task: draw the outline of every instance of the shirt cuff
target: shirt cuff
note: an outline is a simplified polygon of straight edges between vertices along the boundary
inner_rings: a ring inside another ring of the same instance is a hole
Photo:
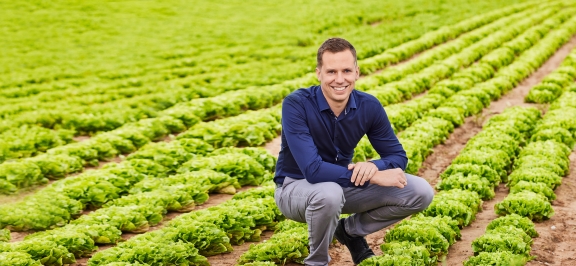
[[[389,169],[390,163],[387,161],[385,161],[380,159],[378,160],[373,160],[367,161],[373,163],[377,166],[377,167],[379,171],[381,171]]]
[[[363,184],[365,185],[358,186],[354,185],[356,184],[350,181],[351,180],[352,172],[354,171],[349,170],[345,175],[345,181],[341,183],[339,183],[341,187],[346,187],[363,188],[367,188],[370,183],[371,182],[367,181]]]

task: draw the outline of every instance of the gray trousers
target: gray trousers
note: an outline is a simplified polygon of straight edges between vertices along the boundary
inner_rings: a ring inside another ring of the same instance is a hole
[[[328,253],[328,249],[331,242],[341,213],[353,215],[345,219],[345,231],[352,236],[364,236],[380,230],[403,219],[412,214],[422,211],[431,203],[434,193],[430,184],[425,180],[416,176],[406,174],[408,185],[402,189],[395,187],[383,187],[376,185],[370,185],[365,188],[358,188],[354,187],[344,188],[334,182],[327,182],[312,184],[304,179],[295,179],[286,177],[283,185],[275,190],[275,201],[282,213],[288,218],[300,222],[308,223],[310,255],[304,260],[306,265],[327,265],[331,259]]]

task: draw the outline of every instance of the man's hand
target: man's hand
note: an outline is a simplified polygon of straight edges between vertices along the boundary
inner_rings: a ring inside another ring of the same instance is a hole
[[[348,166],[348,170],[353,170],[352,176],[351,178],[351,182],[355,183],[356,186],[360,185],[364,185],[365,182],[370,180],[378,171],[378,170],[377,166],[373,163],[367,162],[360,162],[356,164],[349,164]]]
[[[394,186],[399,188],[403,188],[407,185],[407,181],[405,173],[399,168],[393,168],[395,169],[390,169],[378,172],[371,180],[371,184],[375,184],[381,186]]]

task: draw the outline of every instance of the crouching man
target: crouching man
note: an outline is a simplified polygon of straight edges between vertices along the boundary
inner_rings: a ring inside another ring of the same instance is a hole
[[[366,93],[354,90],[354,86],[359,74],[355,48],[346,40],[339,38],[332,38],[325,41],[318,50],[316,72],[320,85],[298,90],[283,99],[281,149],[276,168],[275,181],[277,185],[275,192],[276,203],[284,215],[290,219],[308,224],[310,254],[304,261],[306,265],[328,265],[330,258],[328,250],[333,237],[348,247],[355,265],[374,255],[364,237],[384,228],[426,208],[432,200],[434,192],[431,186],[422,178],[404,173],[407,163],[406,153],[394,133],[384,109],[376,98]],[[354,149],[365,134],[381,158],[376,160],[351,164]],[[352,215],[345,219],[338,219],[341,213]]]

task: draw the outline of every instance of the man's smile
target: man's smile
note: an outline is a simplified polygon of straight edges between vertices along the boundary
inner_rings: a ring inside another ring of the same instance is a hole
[[[330,86],[331,88],[337,91],[342,91],[346,90],[349,86],[349,85],[345,86],[341,86],[337,87],[333,86]]]

